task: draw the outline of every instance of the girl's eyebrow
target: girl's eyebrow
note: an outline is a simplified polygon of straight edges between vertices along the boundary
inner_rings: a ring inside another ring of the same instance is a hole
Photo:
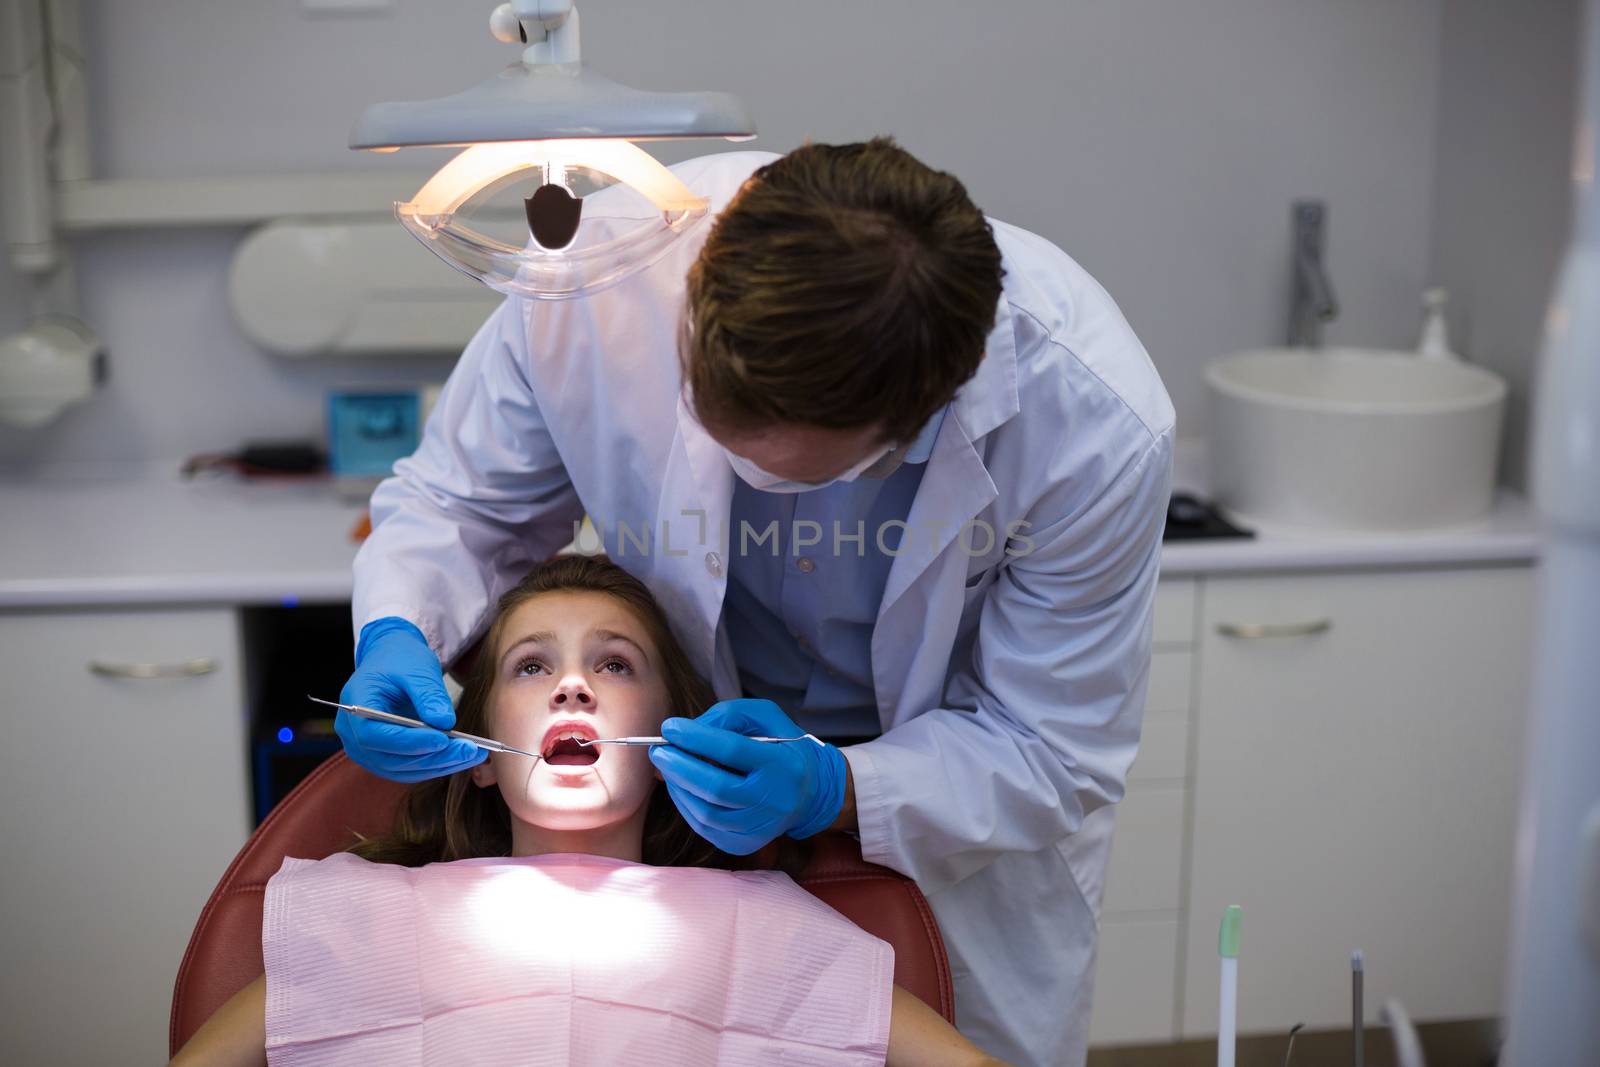
[[[511,653],[524,645],[549,643],[556,640],[554,633],[547,631],[538,631],[525,635],[507,647],[501,659],[508,657]]]
[[[538,631],[525,635],[506,648],[501,660],[505,659],[524,645],[552,643],[557,640],[556,635],[550,631]],[[639,643],[627,635],[616,631],[604,629],[594,629],[590,635],[603,640],[619,640],[632,646],[647,664],[651,663],[649,655]]]
[[[648,654],[640,644],[625,634],[614,631],[602,629],[595,629],[592,633],[603,640],[619,640],[628,644],[638,651],[639,655],[644,659],[647,664],[651,662]]]

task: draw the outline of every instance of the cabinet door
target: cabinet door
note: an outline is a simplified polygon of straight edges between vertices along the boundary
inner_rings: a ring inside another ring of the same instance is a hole
[[[164,1063],[172,985],[191,930],[212,887],[249,833],[246,738],[235,614],[227,609],[126,612],[0,613],[0,666],[7,684],[2,707],[6,742],[0,749],[0,899],[0,960],[0,1063]],[[172,677],[114,677],[90,672],[91,661],[109,669],[176,668]]]
[[[1171,1041],[1174,1037],[1182,881],[1181,877],[1196,596],[1195,579],[1162,579],[1156,594],[1154,644],[1139,753],[1128,778],[1126,796],[1119,802],[1103,901],[1089,1037],[1091,1045]]]
[[[1218,921],[1226,904],[1244,906],[1238,1006],[1240,1031],[1285,1033],[1291,1025],[1349,1026],[1351,951],[1364,949],[1369,1021],[1388,997],[1399,997],[1417,1020],[1488,1016],[1499,1013],[1510,908],[1514,829],[1529,677],[1532,570],[1525,568],[1208,579],[1203,599],[1183,1012],[1184,1037],[1216,1033]],[[1226,637],[1218,627],[1242,624],[1294,625],[1327,620],[1329,629],[1300,636]]]

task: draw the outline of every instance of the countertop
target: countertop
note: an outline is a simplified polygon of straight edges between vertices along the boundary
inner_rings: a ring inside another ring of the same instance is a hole
[[[358,547],[350,533],[364,514],[364,503],[342,498],[330,481],[241,482],[228,477],[183,480],[173,467],[130,466],[75,471],[69,476],[0,479],[0,609],[180,604],[269,604],[346,601],[351,593],[351,562]],[[1259,526],[1256,539],[1168,542],[1162,552],[1162,577],[1254,572],[1529,563],[1540,553],[1537,529],[1527,501],[1512,492],[1501,492],[1490,515],[1467,526],[1388,535]],[[1203,494],[1203,450],[1193,445],[1180,445],[1173,486]]]
[[[0,608],[134,604],[336,602],[350,599],[352,561],[358,546],[349,534],[365,513],[365,503],[343,500],[329,480],[243,482],[227,476],[182,479],[174,464],[161,470],[145,466],[74,472],[70,477],[0,481]]]
[[[1223,511],[1235,524],[1255,532],[1255,538],[1166,542],[1162,552],[1162,577],[1231,573],[1533,563],[1541,552],[1541,541],[1535,514],[1525,496],[1504,488],[1497,490],[1491,510],[1480,519],[1462,525],[1401,532],[1369,532],[1276,525]],[[1180,439],[1174,456],[1173,489],[1207,497],[1206,454],[1204,441]]]

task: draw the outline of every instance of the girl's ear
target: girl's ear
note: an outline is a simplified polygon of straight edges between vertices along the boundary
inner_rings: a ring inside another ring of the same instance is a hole
[[[472,782],[480,788],[486,788],[497,784],[497,775],[494,767],[493,756],[472,767],[469,772]]]

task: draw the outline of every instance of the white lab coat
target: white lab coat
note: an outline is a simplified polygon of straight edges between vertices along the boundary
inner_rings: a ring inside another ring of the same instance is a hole
[[[915,878],[932,904],[950,955],[960,1029],[987,1051],[1018,1064],[1074,1064],[1083,1060],[1099,905],[1113,816],[1140,733],[1162,525],[1169,484],[1174,411],[1146,354],[1107,293],[1065,254],[1038,236],[994,222],[1007,276],[984,360],[943,421],[908,521],[931,536],[909,536],[890,573],[872,639],[873,675],[883,737],[848,748],[864,857]],[[374,532],[355,560],[354,623],[394,614],[414,621],[446,663],[480,634],[495,599],[534,564],[567,544],[585,511],[599,522],[612,558],[647,582],[689,654],[724,699],[740,693],[721,613],[728,568],[724,535],[735,474],[680,400],[676,347],[686,274],[709,228],[705,223],[660,261],[613,288],[577,301],[506,300],[468,345],[437,404],[419,448],[373,495]],[[718,212],[768,154],[743,152],[698,158],[673,169]],[[982,527],[960,525],[982,519],[998,534],[986,552]],[[652,528],[649,554],[637,548],[643,526]]]

